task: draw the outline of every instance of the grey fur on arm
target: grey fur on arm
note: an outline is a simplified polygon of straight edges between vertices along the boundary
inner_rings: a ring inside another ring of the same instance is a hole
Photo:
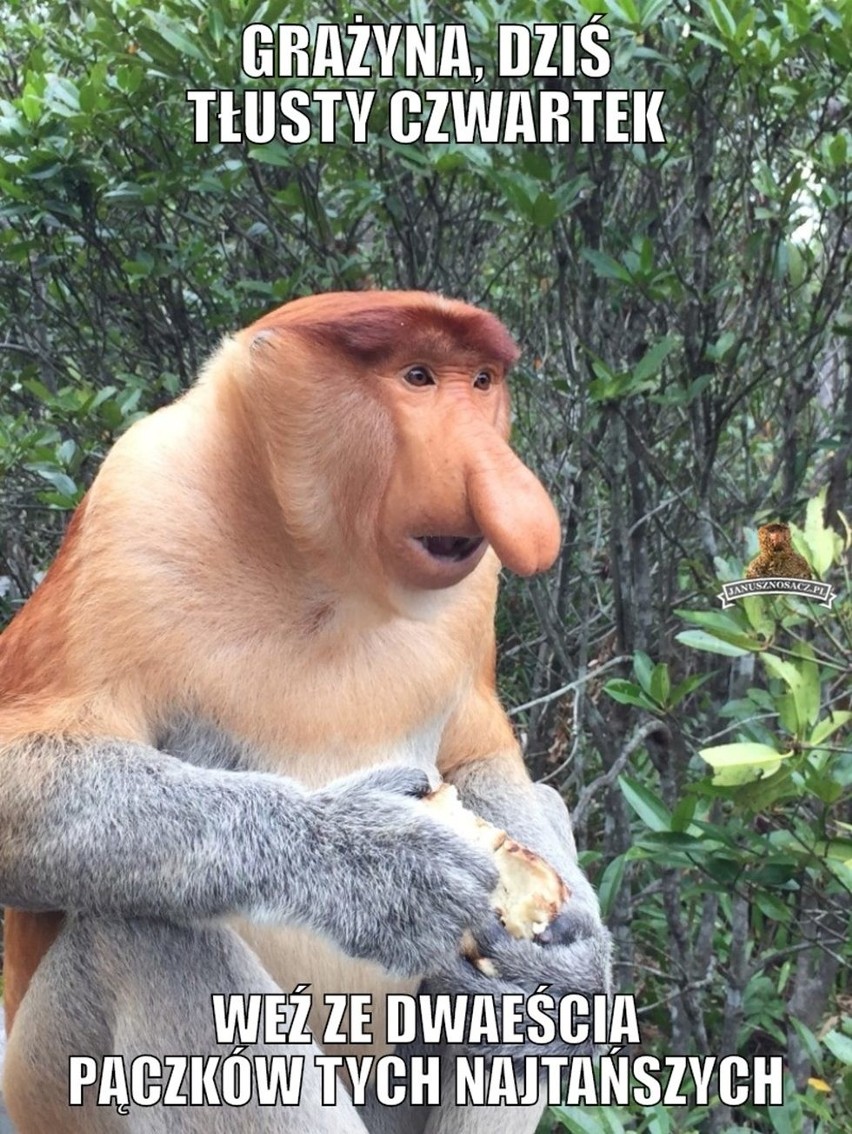
[[[418,975],[435,971],[465,931],[488,917],[488,896],[497,875],[488,859],[421,812],[414,799],[429,790],[429,778],[420,771],[389,766],[353,776],[311,793],[289,779],[270,773],[218,770],[194,766],[138,743],[34,737],[3,752],[3,788],[0,798],[0,903],[27,909],[56,909],[125,916],[151,916],[184,924],[234,914],[267,921],[304,925],[325,935],[350,955],[369,958],[398,973]]]

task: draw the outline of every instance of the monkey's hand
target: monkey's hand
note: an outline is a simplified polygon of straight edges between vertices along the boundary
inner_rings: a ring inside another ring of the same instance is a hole
[[[491,923],[490,895],[497,882],[497,872],[489,855],[461,838],[431,817],[417,801],[433,789],[425,772],[413,769],[390,767],[347,778],[311,794],[310,803],[315,816],[315,860],[304,879],[310,928],[332,939],[347,954],[376,961],[390,971],[409,976],[434,974],[457,953],[466,930],[478,937],[481,928]]]
[[[594,1008],[593,996],[610,993],[610,937],[593,910],[578,908],[571,911],[571,898],[550,929],[553,938],[549,944],[511,938],[498,924],[480,938],[480,946],[493,964],[493,975],[486,975],[463,957],[445,966],[441,973],[426,982],[422,991],[430,995],[463,994],[493,997],[496,1016],[502,1034],[503,996],[514,993],[519,1010],[513,1013],[512,1030],[520,1042],[470,1043],[459,1048],[458,1055],[483,1055],[488,1059],[505,1054],[518,1061],[525,1056],[593,1054],[596,1049],[591,1037],[591,1018],[586,1016],[584,1007],[576,1006],[573,1018],[578,1025],[589,1023],[589,1036],[574,1043],[567,1027],[561,1035],[559,1003],[563,997],[576,993],[587,999],[590,1010]],[[473,1007],[472,1000],[468,1013],[469,1020]]]
[[[573,993],[589,998],[610,991],[610,937],[602,923],[596,895],[578,863],[569,813],[559,794],[548,786],[499,776],[499,762],[493,759],[466,763],[455,771],[453,779],[466,806],[541,856],[556,869],[567,887],[568,897],[553,922],[534,940],[519,940],[508,934],[495,917],[478,938],[478,953],[487,963],[454,957],[426,984],[425,991],[431,994],[478,994],[493,998],[498,1020],[503,1016],[502,996],[513,993],[522,1007],[517,1032],[530,1037],[528,1042],[471,1044],[468,1051],[473,1054],[512,1056],[591,1053],[592,1043],[569,1043],[557,1030],[551,1039],[544,1040],[535,1016],[559,1020],[559,999]],[[542,986],[548,986],[540,1000],[531,1000]]]

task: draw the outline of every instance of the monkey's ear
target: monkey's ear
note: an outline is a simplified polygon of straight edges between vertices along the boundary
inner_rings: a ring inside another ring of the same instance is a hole
[[[249,350],[252,355],[266,351],[275,341],[279,337],[274,329],[269,328],[265,328],[254,333],[249,342]]]
[[[309,349],[314,355],[332,352],[366,364],[379,358],[388,351],[394,340],[397,344],[405,334],[404,325],[389,311],[380,313],[384,327],[378,327],[370,312],[355,318],[348,314],[334,319],[327,312],[322,319],[309,320],[304,315],[301,319],[263,326],[257,329],[248,328],[246,334],[249,359],[259,362],[269,359],[287,342],[298,351],[298,344]]]

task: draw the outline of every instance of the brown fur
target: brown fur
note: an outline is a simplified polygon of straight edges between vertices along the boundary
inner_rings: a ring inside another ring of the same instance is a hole
[[[812,573],[806,559],[792,548],[789,526],[783,523],[773,523],[759,527],[758,534],[760,552],[749,564],[746,571],[746,578],[758,578],[771,577],[813,579]]]

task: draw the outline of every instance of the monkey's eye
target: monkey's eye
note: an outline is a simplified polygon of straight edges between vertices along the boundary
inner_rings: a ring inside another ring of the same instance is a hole
[[[404,379],[406,383],[414,387],[420,388],[435,384],[435,380],[429,371],[424,366],[413,366],[404,374]]]
[[[490,389],[493,383],[493,376],[487,371],[483,370],[478,373],[474,379],[473,384],[474,388],[483,391]]]

